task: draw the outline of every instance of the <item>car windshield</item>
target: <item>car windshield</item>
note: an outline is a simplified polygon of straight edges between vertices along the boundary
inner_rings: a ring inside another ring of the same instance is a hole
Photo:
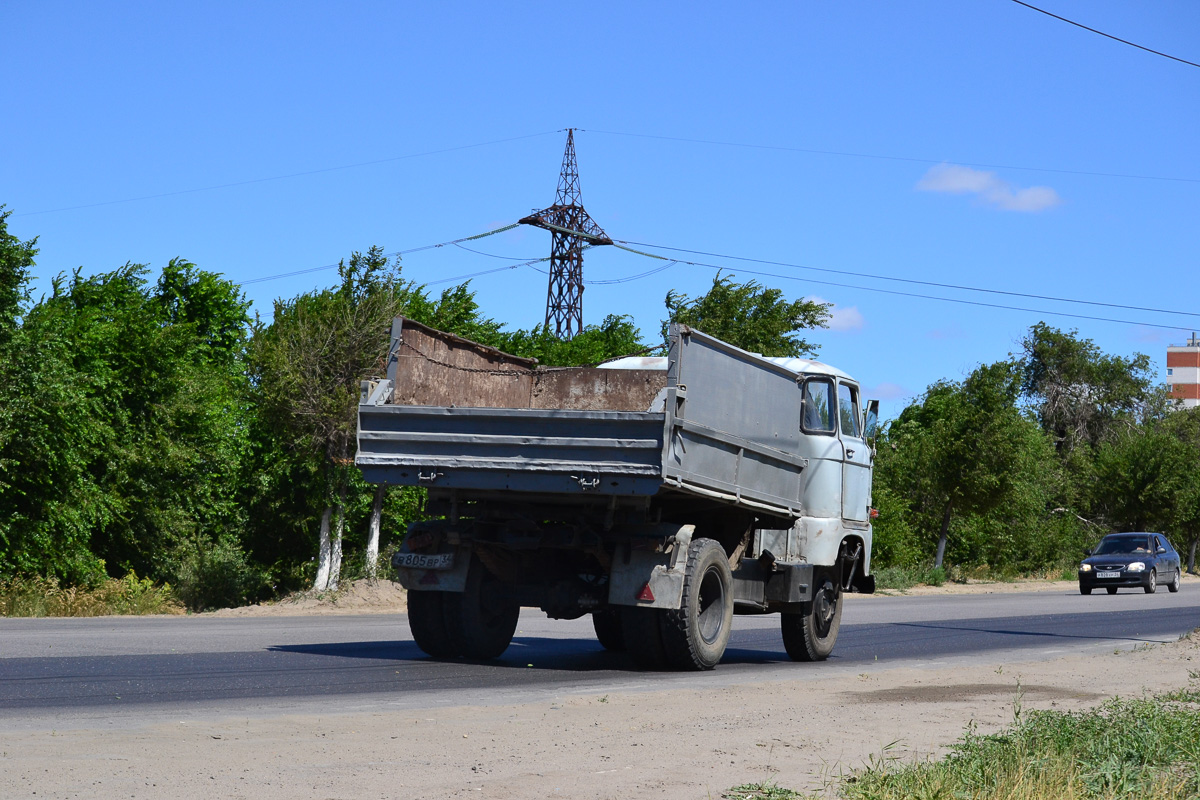
[[[1143,554],[1152,552],[1150,548],[1149,537],[1142,535],[1140,536],[1130,536],[1108,537],[1103,539],[1094,552],[1094,555],[1125,554]]]

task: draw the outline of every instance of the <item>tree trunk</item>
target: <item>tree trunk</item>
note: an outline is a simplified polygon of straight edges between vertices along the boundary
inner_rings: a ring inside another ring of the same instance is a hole
[[[948,502],[945,508],[935,558],[934,568],[940,568],[943,564],[944,555],[948,537],[948,532],[952,511],[952,502]]]
[[[321,516],[317,575],[313,587],[314,591],[324,591],[328,588],[329,582],[331,562],[330,521],[332,513],[332,507],[327,507]]]
[[[339,494],[331,551],[329,585],[329,590],[336,590],[339,584],[342,559],[342,547],[345,518],[345,491],[344,486]]]
[[[365,566],[367,578],[373,582],[377,576],[377,561],[379,553],[379,547],[382,507],[386,489],[383,484],[376,487],[369,524]]]
[[[1196,574],[1195,565],[1195,557],[1197,548],[1197,544],[1200,539],[1196,538],[1193,538],[1190,543],[1189,550],[1187,571],[1192,574]]]

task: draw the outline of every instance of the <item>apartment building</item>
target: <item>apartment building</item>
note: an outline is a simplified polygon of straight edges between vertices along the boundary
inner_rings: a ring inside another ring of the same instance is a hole
[[[1181,400],[1185,407],[1194,407],[1200,405],[1200,341],[1194,332],[1186,345],[1176,346],[1168,346],[1167,353],[1166,384],[1171,397]]]

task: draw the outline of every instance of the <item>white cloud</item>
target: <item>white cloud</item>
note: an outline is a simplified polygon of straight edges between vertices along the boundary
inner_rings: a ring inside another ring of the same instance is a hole
[[[852,331],[861,330],[865,324],[865,319],[856,306],[841,306],[819,297],[813,296],[807,299],[818,303],[830,303],[832,307],[830,309],[831,317],[828,322],[827,329],[835,331]]]
[[[933,166],[916,185],[916,190],[960,194],[972,194],[985,204],[1004,210],[1027,212],[1039,212],[1058,205],[1063,201],[1053,188],[1044,186],[1018,188],[998,177],[995,173],[947,163]]]
[[[872,387],[864,387],[863,392],[864,396],[873,399],[877,399],[883,401],[891,401],[911,396],[911,393],[903,387],[897,384],[889,382],[884,382]]]

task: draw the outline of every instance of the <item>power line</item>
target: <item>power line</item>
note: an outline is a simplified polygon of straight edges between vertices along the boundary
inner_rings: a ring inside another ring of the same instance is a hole
[[[1019,5],[1096,34],[1150,53],[1188,65],[1200,68],[1200,63],[1193,62],[1165,53],[1161,52],[1084,25],[1080,23],[1053,13],[1020,0],[1011,0]]]
[[[1084,176],[1193,183],[1200,183],[1200,178],[1189,178],[1076,170],[1010,165],[992,164],[942,159],[934,159],[844,151],[835,151],[796,147],[689,138],[591,129],[586,128],[586,132],[617,136],[754,149],[894,161],[927,164],[939,164],[950,163],[979,168],[1013,170]]]
[[[548,131],[503,139],[415,153],[351,164],[234,182],[121,199],[16,214],[12,216],[22,217],[98,207],[216,190],[319,174],[387,163],[403,160],[482,147],[548,135],[556,131]]]
[[[513,223],[489,231],[440,243],[386,253],[382,255],[386,258],[406,255],[452,245],[461,247],[462,242],[476,240],[511,230],[519,226],[519,223]],[[340,264],[330,264],[322,266],[244,280],[235,284],[241,286],[337,268]],[[536,261],[545,259],[536,259],[528,263],[536,263]],[[480,274],[498,271],[499,270],[491,270]],[[441,283],[446,281],[439,280],[432,283]]]
[[[949,289],[979,292],[1018,297],[1184,316],[1200,316],[1196,313],[1006,291],[824,268],[625,240],[613,240],[618,248],[637,255],[668,262],[651,270],[622,278],[588,281],[592,285],[620,284],[643,279],[680,264],[722,270],[730,266],[667,257],[634,249],[632,245],[745,262],[770,265]],[[885,289],[747,269],[740,269],[748,274],[884,294],[1006,310],[1175,330],[1191,330],[1187,327],[1038,309]],[[515,228],[515,223],[482,233],[435,244],[384,254],[388,258],[454,245],[471,252],[496,258],[508,258],[462,247],[461,243],[497,234]],[[424,286],[455,282],[525,267],[547,274],[533,265],[550,260],[544,257],[482,271],[425,282]],[[246,280],[236,284],[242,286],[270,280],[337,268],[337,264],[317,267]]]
[[[1052,301],[1164,314],[1200,317],[1200,312],[1178,311],[1164,309],[1042,295],[912,279],[819,267],[776,261],[738,256],[645,243],[617,240],[622,244],[631,244],[639,246],[747,262],[794,268],[827,273],[940,288]]]
[[[1087,315],[1014,306],[955,298],[951,298],[841,283],[797,276],[745,269],[738,272],[765,277],[769,277],[858,290],[890,295],[946,302],[982,307],[1088,320],[1183,331],[1191,331],[1191,327],[1177,326]],[[728,265],[721,265],[695,261],[679,260],[681,264],[717,269],[729,269]]]

